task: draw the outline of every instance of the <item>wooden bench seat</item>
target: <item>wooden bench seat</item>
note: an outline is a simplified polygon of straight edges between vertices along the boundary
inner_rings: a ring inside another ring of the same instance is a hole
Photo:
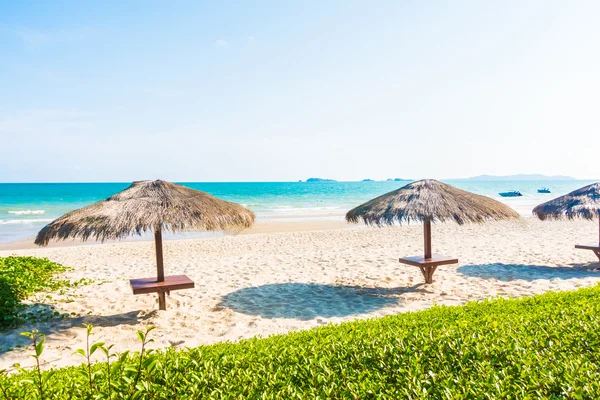
[[[145,278],[131,279],[130,282],[134,295],[153,293],[158,293],[159,310],[166,310],[166,299],[165,294],[170,292],[172,290],[190,289],[195,287],[194,282],[185,275],[174,275],[172,276],[165,276],[163,281],[159,282],[156,277],[150,278]]]
[[[451,257],[435,254],[433,254],[430,258],[426,258],[423,256],[413,256],[399,259],[399,262],[405,264],[419,267],[425,279],[426,283],[430,284],[433,282],[432,278],[434,273],[438,266],[443,265],[454,264],[458,263],[458,259]]]
[[[158,282],[156,277],[148,278],[131,279],[130,282],[134,295],[151,293],[168,292],[172,290],[178,290],[194,288],[194,282],[185,275],[175,275],[171,276],[165,276],[163,282]]]
[[[134,295],[135,294],[158,293],[158,310],[167,310],[167,302],[165,297],[165,293],[169,293],[171,290],[192,289],[194,288],[194,281],[193,281],[185,275],[173,275],[169,276],[165,276],[165,280],[159,283],[157,278],[146,278],[130,279],[129,282]]]
[[[600,245],[575,245],[575,248],[579,249],[592,250],[598,258],[600,261]]]

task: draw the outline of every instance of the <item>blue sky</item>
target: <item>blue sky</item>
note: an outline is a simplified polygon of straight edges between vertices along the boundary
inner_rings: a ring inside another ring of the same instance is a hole
[[[455,178],[483,174],[541,173],[570,175],[580,178],[600,178],[600,51],[599,1],[516,1],[305,1],[214,2],[108,1],[0,2],[0,182],[41,181],[126,181],[157,178],[180,181],[287,181],[316,176],[347,180],[405,177]]]

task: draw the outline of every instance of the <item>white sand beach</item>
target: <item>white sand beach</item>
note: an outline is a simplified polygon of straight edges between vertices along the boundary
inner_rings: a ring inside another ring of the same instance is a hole
[[[349,227],[333,222],[332,229],[316,226],[318,230],[294,229],[294,224],[266,230],[258,234],[166,241],[164,245],[166,274],[185,274],[195,281],[196,289],[171,292],[167,300],[167,311],[158,311],[156,295],[132,295],[128,279],[155,276],[154,242],[127,242],[88,246],[64,246],[34,249],[1,249],[0,256],[15,254],[44,257],[74,268],[65,276],[72,280],[91,277],[93,283],[71,289],[62,295],[55,293],[36,296],[37,300],[56,307],[60,313],[73,313],[72,317],[23,327],[0,333],[0,369],[10,369],[13,364],[32,365],[31,350],[6,350],[28,341],[18,333],[36,328],[48,336],[43,357],[45,367],[78,364],[84,360],[73,351],[85,345],[85,323],[94,325],[93,340],[115,345],[114,351],[137,350],[139,346],[135,332],[153,324],[154,347],[188,347],[310,328],[331,323],[425,309],[435,304],[455,305],[496,296],[524,296],[551,291],[571,290],[600,282],[600,273],[592,271],[599,264],[592,252],[574,249],[573,244],[597,242],[597,223],[584,221],[541,222],[530,217],[517,222],[502,222],[479,225],[433,224],[433,252],[459,257],[459,265],[439,267],[432,285],[424,285],[419,269],[399,264],[398,257],[422,254],[423,236],[421,225],[389,228]]]

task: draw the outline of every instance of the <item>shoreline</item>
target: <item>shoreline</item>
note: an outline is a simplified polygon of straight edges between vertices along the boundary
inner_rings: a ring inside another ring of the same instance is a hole
[[[202,233],[191,232],[191,236],[187,237],[180,235],[174,237],[166,236],[162,239],[166,241],[193,240],[214,237],[246,235],[251,235],[267,233],[290,232],[299,232],[335,229],[351,229],[359,227],[359,224],[350,224],[343,220],[343,214],[327,216],[329,219],[309,219],[307,217],[285,217],[263,221],[257,221],[253,226],[238,233],[228,234],[224,234],[221,232],[207,232],[201,237]],[[49,243],[45,248],[57,248],[87,246],[98,246],[110,244],[137,242],[152,242],[155,240],[149,235],[145,237],[135,236],[120,240],[111,240],[103,242],[98,242],[91,240],[84,242],[77,239]],[[41,248],[34,244],[34,237],[31,238],[3,243],[0,243],[0,252],[5,251],[34,249]],[[302,220],[289,221],[297,218],[307,218],[308,219]],[[339,217],[341,220],[330,219],[331,217]]]
[[[190,232],[188,236],[180,234],[174,235],[170,234],[163,236],[163,241],[170,242],[188,240],[199,240],[218,237],[231,236],[240,236],[273,233],[281,233],[304,232],[338,229],[373,229],[360,222],[356,224],[346,222],[344,218],[345,214],[330,214],[318,216],[286,216],[257,221],[252,227],[236,233],[210,232]],[[155,242],[151,235],[144,236],[133,236],[120,240],[109,240],[102,242],[91,240],[83,242],[77,239],[53,242],[44,247],[40,247],[34,244],[35,237],[2,243],[0,243],[0,252],[36,249],[44,249],[89,246],[99,246],[111,244],[143,242]],[[537,218],[530,215],[521,215],[520,224],[529,221],[537,221]],[[421,223],[407,223],[400,225],[394,225],[391,229],[417,225]],[[433,226],[443,226],[443,223],[437,223]],[[391,227],[382,227],[386,229]]]

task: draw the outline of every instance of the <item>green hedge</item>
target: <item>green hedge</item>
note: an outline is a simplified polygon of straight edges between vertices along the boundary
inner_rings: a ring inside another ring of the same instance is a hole
[[[179,351],[171,350],[130,354],[110,357],[110,350],[103,344],[89,347],[93,351],[105,350],[110,358],[110,368],[104,363],[59,369],[38,375],[36,371],[25,371],[0,378],[0,386],[7,399],[121,398],[128,399],[220,398],[227,399],[256,398],[306,399],[325,398],[361,399],[390,398],[437,399],[486,399],[537,398],[600,399],[600,286],[570,292],[552,293],[521,299],[475,302],[455,307],[434,307],[428,310],[329,326],[262,339],[245,340],[238,343],[224,343]],[[149,339],[140,331],[140,341]],[[87,349],[79,352],[85,357]]]
[[[31,315],[22,311],[27,307],[21,302],[37,292],[44,290],[55,290],[64,285],[68,285],[67,281],[55,279],[54,274],[65,272],[67,268],[44,258],[10,256],[12,257],[0,257],[0,330],[17,326],[26,320],[36,319],[36,312]],[[52,316],[54,311],[49,311]]]

